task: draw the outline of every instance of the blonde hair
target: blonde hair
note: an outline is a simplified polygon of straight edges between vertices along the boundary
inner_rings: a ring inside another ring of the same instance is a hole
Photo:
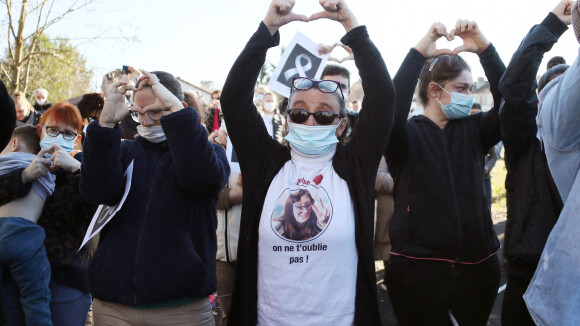
[[[23,106],[23,105],[29,107],[30,110],[36,112],[36,111],[29,101],[26,98],[23,92],[19,91],[16,91],[13,95],[12,97],[15,104],[17,104]]]

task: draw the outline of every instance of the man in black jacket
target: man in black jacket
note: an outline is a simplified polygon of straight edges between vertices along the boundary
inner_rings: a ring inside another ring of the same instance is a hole
[[[503,102],[500,110],[500,114],[507,172],[505,188],[507,200],[508,218],[505,233],[505,255],[509,261],[508,280],[502,308],[502,325],[535,325],[522,298],[534,274],[547,239],[558,218],[563,205],[549,170],[541,143],[536,136],[537,132],[536,119],[538,108],[538,101],[536,93],[536,75],[543,56],[566,30],[571,21],[569,11],[572,1],[563,0],[546,17],[542,23],[533,27],[518,48],[500,82],[499,88],[503,96]]]

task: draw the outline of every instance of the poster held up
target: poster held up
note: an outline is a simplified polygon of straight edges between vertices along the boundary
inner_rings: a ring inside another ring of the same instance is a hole
[[[119,203],[113,206],[104,205],[100,205],[97,209],[94,215],[88,228],[87,232],[81,245],[79,248],[79,250],[93,237],[98,234],[101,230],[107,223],[111,221],[115,214],[120,210],[124,203],[130,190],[132,177],[134,160],[129,164],[124,174],[126,178],[125,190],[122,198]]]
[[[305,77],[313,79],[319,79],[325,66],[330,54],[326,54],[321,56],[318,53],[318,44],[311,40],[298,31],[286,48],[272,76],[268,85],[269,88],[289,99],[291,82],[294,77]]]

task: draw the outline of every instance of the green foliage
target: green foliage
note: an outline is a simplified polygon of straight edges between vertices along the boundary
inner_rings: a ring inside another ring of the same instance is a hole
[[[53,103],[75,97],[80,96],[88,91],[93,72],[86,67],[86,60],[67,39],[63,39],[51,40],[46,34],[42,34],[33,49],[31,47],[29,43],[24,46],[23,53],[26,55],[33,53],[30,60],[30,66],[28,76],[25,68],[20,77],[20,90],[25,92],[27,98],[32,99],[34,89],[41,87],[47,89],[49,93],[49,100]],[[2,60],[2,66],[11,67],[13,63],[7,52],[5,56]],[[3,70],[0,77],[4,80],[8,77]]]
[[[505,220],[507,216],[506,198],[505,181],[507,173],[504,160],[499,158],[491,172],[492,196],[492,213],[494,220]],[[503,147],[502,149],[502,158],[503,156]]]
[[[270,82],[271,74],[275,71],[276,67],[276,66],[268,61],[266,61],[264,65],[261,67],[259,75],[256,84],[256,86],[262,85],[266,85]]]

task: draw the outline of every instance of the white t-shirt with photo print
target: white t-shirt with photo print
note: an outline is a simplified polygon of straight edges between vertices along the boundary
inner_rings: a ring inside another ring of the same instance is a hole
[[[266,196],[259,226],[258,261],[258,325],[270,326],[295,325],[353,325],[358,257],[355,240],[355,217],[353,204],[346,181],[339,177],[333,169],[332,162],[336,148],[321,156],[305,155],[293,149],[291,153],[292,159],[286,163],[273,180]]]

